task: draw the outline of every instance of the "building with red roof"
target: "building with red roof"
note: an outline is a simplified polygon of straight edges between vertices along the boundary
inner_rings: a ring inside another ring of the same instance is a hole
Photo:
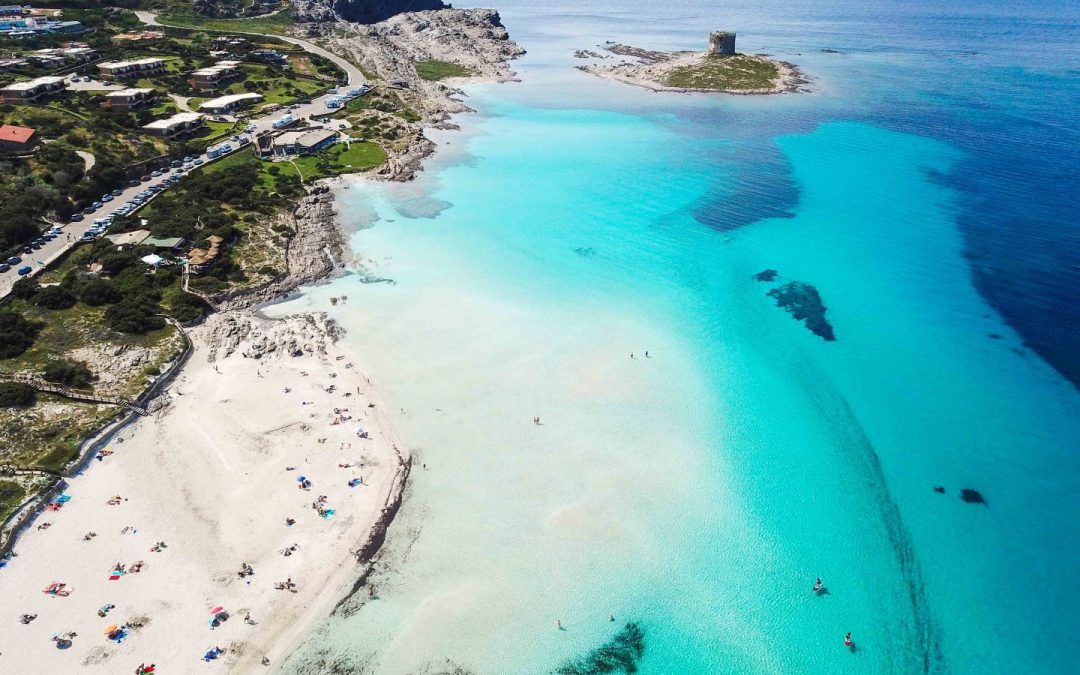
[[[21,152],[31,150],[36,143],[37,139],[36,130],[31,128],[17,126],[4,124],[0,126],[0,150],[10,152]]]

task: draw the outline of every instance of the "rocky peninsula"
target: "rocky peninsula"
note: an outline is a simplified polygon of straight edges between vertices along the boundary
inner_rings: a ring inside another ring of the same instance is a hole
[[[586,50],[575,51],[575,57],[594,61],[577,67],[585,72],[658,91],[720,93],[744,95],[758,95],[807,92],[808,79],[794,64],[772,59],[766,56],[735,52],[735,33],[718,32],[710,35],[708,47],[705,51],[688,51],[664,52],[610,42],[600,46],[609,55],[602,55]],[[618,63],[600,63],[613,57],[622,57]]]

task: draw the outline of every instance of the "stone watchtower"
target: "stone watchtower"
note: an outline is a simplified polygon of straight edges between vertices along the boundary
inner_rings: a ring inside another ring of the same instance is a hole
[[[708,55],[731,55],[735,54],[735,46],[736,34],[733,32],[714,32],[709,35]]]

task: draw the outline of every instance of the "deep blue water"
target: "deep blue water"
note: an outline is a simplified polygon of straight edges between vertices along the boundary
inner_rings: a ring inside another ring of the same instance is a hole
[[[1080,384],[1080,193],[1076,186],[1080,163],[1080,7],[1075,1],[1025,2],[705,2],[701,1],[581,3],[510,0],[497,5],[516,38],[529,48],[566,57],[566,48],[586,36],[651,46],[689,49],[699,47],[707,30],[727,26],[739,32],[739,50],[778,53],[828,83],[825,98],[806,105],[758,106],[752,119],[708,106],[678,113],[694,134],[693,125],[746,142],[725,152],[741,164],[735,192],[728,190],[711,209],[703,204],[701,220],[722,229],[789,210],[794,196],[768,140],[778,134],[810,129],[825,120],[851,119],[941,140],[965,152],[962,160],[944,180],[963,195],[957,217],[977,288],[1032,349],[1075,384]],[[839,50],[841,54],[822,54],[821,49]]]

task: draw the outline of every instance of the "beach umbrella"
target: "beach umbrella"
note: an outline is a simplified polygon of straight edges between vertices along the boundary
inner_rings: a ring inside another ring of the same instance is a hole
[[[118,627],[118,626],[114,624],[109,626],[104,630],[105,635],[109,635],[117,631]]]

